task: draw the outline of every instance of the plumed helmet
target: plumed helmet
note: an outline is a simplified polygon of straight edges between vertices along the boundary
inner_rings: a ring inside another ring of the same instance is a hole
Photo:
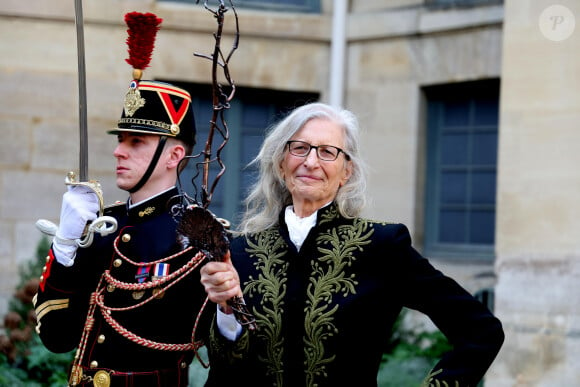
[[[195,139],[196,131],[190,95],[188,91],[168,83],[146,80],[140,81],[135,79],[131,83],[125,97],[123,111],[115,129],[108,132],[112,134],[116,134],[123,131],[128,132],[162,135],[179,139],[192,146],[195,145]]]
[[[154,46],[155,37],[160,28],[162,19],[151,13],[130,12],[125,15],[125,21],[128,27],[128,36],[127,41],[129,58],[125,61],[133,67],[133,79],[130,84],[124,100],[124,107],[116,128],[107,133],[114,134],[121,132],[129,132],[160,135],[179,139],[194,148],[196,130],[190,95],[186,90],[167,83],[141,79],[144,69],[149,66]]]

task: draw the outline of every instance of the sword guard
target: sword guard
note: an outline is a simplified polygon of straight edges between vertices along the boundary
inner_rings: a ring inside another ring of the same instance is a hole
[[[76,174],[74,171],[69,171],[65,179],[65,185],[81,185],[89,188],[95,192],[98,198],[99,202],[99,216],[103,216],[104,206],[104,198],[102,188],[100,184],[97,180],[91,180],[84,182],[78,182]]]
[[[76,240],[67,241],[59,240],[60,243],[72,244],[82,248],[88,247],[92,244],[95,231],[103,237],[116,231],[118,222],[115,218],[108,216],[103,216],[104,210],[104,201],[103,192],[100,183],[95,180],[91,180],[84,182],[78,182],[76,179],[76,173],[73,171],[69,171],[65,179],[65,185],[81,185],[94,191],[98,198],[99,202],[99,213],[97,218],[93,222],[87,223],[82,237]],[[44,220],[40,220],[37,224],[37,228],[46,234],[56,236],[56,231],[57,227]]]

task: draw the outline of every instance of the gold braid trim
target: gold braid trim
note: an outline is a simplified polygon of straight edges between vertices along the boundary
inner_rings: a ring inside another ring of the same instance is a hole
[[[37,318],[40,321],[44,315],[51,311],[62,309],[65,309],[69,307],[69,299],[68,298],[64,299],[60,299],[50,300],[45,302],[38,306],[35,310]]]
[[[151,126],[168,131],[170,135],[176,135],[172,130],[172,125],[159,121],[150,120],[146,119],[132,118],[124,117],[126,118],[121,118],[118,122],[118,124],[131,124]]]

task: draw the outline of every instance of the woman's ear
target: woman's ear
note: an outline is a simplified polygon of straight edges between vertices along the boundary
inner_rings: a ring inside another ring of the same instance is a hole
[[[279,164],[278,166],[278,170],[280,178],[283,180],[285,179],[285,175],[283,166],[282,165],[284,161],[283,159]]]
[[[342,187],[348,181],[352,175],[353,165],[351,160],[348,160],[343,171],[343,176],[341,180],[339,185]]]

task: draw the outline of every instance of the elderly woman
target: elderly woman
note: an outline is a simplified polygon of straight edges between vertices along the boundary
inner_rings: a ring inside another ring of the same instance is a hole
[[[358,124],[354,114],[320,103],[312,103],[296,109],[270,130],[255,161],[260,167],[259,180],[246,200],[247,208],[241,227],[241,234],[231,243],[231,261],[207,263],[202,270],[202,280],[210,299],[220,305],[209,346],[211,366],[207,386],[247,385],[258,386],[376,386],[381,357],[396,320],[404,306],[425,313],[445,335],[454,348],[436,364],[423,385],[444,386],[474,386],[480,381],[501,347],[504,337],[500,321],[483,305],[453,280],[437,270],[412,247],[409,232],[404,225],[371,220],[359,217],[365,201],[365,180],[364,165],[359,153]],[[249,309],[255,316],[258,329],[250,330],[236,323],[226,302],[230,297],[243,295]]]

